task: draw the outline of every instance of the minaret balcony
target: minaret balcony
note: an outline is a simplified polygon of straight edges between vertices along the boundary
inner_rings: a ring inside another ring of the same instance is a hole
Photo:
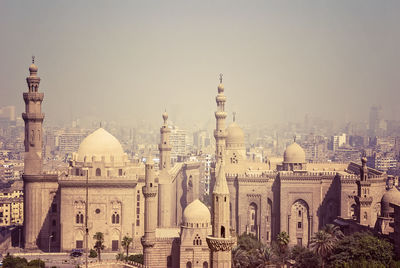
[[[156,241],[156,239],[154,238],[149,238],[144,236],[142,237],[141,238],[141,243],[144,248],[149,247],[153,247],[155,245]]]
[[[22,113],[22,116],[23,120],[41,121],[45,120],[44,119],[44,114],[42,113]]]
[[[227,117],[227,113],[223,111],[219,111],[215,112],[215,115],[216,119],[225,119]]]
[[[30,101],[35,101],[33,102],[39,101],[43,101],[44,95],[44,93],[42,92],[26,92],[24,93],[23,94],[23,98],[25,102],[26,103]]]
[[[236,240],[234,237],[224,238],[219,238],[208,236],[207,235],[206,240],[208,245],[212,252],[213,251],[231,251],[233,246],[236,244]]]

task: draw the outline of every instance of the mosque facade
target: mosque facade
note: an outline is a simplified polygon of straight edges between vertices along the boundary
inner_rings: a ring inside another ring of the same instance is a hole
[[[37,75],[38,68],[33,62],[29,69],[28,92],[23,93],[26,109],[23,118],[25,122],[24,219],[25,249],[67,251],[86,246],[85,238],[90,249],[94,245],[93,234],[100,231],[104,234],[106,251],[119,251],[121,238],[126,235],[134,238],[134,246],[142,246],[145,267],[231,267],[231,250],[238,234],[251,233],[265,243],[270,243],[278,233],[284,231],[289,234],[290,244],[307,246],[312,235],[327,223],[350,220],[361,226],[383,228],[388,225],[394,210],[387,203],[396,201],[400,193],[396,188],[386,190],[387,174],[367,167],[365,157],[360,164],[351,162],[347,165],[332,164],[320,165],[306,162],[304,150],[295,142],[286,148],[282,163],[272,167],[270,162],[262,163],[247,160],[244,133],[235,121],[226,128],[225,94],[221,76],[217,95],[216,128],[214,132],[216,143],[215,161],[212,166],[212,203],[211,212],[199,199],[199,163],[188,162],[171,165],[171,147],[169,139],[168,114],[162,114],[164,122],[160,129],[160,161],[157,173],[150,156],[145,164],[129,160],[118,140],[104,129],[98,129],[84,139],[69,164],[68,171],[61,174],[43,173],[42,168],[42,125],[44,117],[40,107],[45,95],[39,91],[40,79]]]

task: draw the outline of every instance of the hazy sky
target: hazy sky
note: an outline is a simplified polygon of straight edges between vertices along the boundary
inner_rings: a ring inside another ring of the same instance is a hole
[[[400,1],[341,1],[335,0],[289,1],[48,1],[30,1],[0,0],[0,106],[16,104],[18,113],[23,111],[22,91],[26,91],[26,78],[33,53],[36,59],[42,81],[40,87],[45,94],[44,109],[48,122],[65,121],[79,117],[91,116],[99,119],[133,123],[143,120],[160,124],[162,111],[166,108],[172,120],[187,124],[190,120],[203,122],[214,120],[215,102],[219,72],[223,73],[228,112],[237,111],[238,122],[272,122],[303,119],[305,113],[326,118],[367,120],[370,105],[383,105],[386,116],[400,118],[400,8]]]

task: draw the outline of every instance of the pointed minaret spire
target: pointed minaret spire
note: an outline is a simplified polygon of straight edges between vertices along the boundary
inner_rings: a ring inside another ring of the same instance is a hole
[[[217,106],[217,111],[215,112],[216,122],[216,129],[214,132],[214,136],[216,140],[216,157],[215,170],[216,176],[212,196],[212,236],[207,237],[207,242],[211,252],[211,268],[226,268],[231,267],[231,262],[232,258],[231,254],[231,250],[236,240],[231,236],[230,223],[230,196],[224,167],[225,159],[224,159],[226,136],[225,122],[226,114],[224,107],[226,100],[222,83],[222,73],[220,76],[220,83],[218,87],[218,94],[216,98]]]
[[[171,158],[170,156],[172,147],[170,144],[169,136],[171,131],[168,126],[167,119],[168,121],[168,115],[166,111],[162,114],[163,122],[163,124],[160,129],[160,141],[159,148],[160,158],[159,169],[160,171],[165,169],[169,170],[171,166]]]
[[[216,121],[216,128],[214,132],[214,136],[216,141],[216,162],[219,162],[220,158],[224,157],[226,143],[225,142],[227,136],[226,131],[225,124],[225,120],[227,116],[225,109],[226,96],[224,94],[224,87],[222,83],[222,74],[220,74],[220,83],[218,87],[218,93],[216,97],[217,109],[215,113]]]
[[[21,115],[25,122],[25,142],[24,173],[28,175],[38,175],[42,173],[42,126],[44,118],[44,115],[41,111],[41,104],[44,97],[43,93],[39,92],[40,77],[37,76],[38,67],[34,63],[35,56],[32,57],[32,63],[29,68],[30,76],[26,78],[28,88],[28,92],[23,93],[23,98],[26,105],[26,112]]]
[[[236,118],[236,112],[233,112],[233,122],[235,122]]]

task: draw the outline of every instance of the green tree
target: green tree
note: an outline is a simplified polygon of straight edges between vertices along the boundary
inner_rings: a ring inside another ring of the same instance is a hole
[[[143,254],[134,254],[136,255],[131,255],[127,258],[128,260],[129,261],[141,264],[145,263],[144,262],[144,258]]]
[[[334,248],[335,242],[336,237],[322,230],[321,230],[317,232],[316,232],[314,236],[311,238],[310,243],[310,249],[319,256],[321,257],[322,263],[322,267],[324,267],[328,256],[331,254]]]
[[[29,267],[45,268],[45,263],[44,261],[39,259],[34,259],[36,260],[32,260],[26,265]]]
[[[128,258],[129,254],[129,247],[132,242],[133,242],[133,238],[126,235],[127,236],[124,236],[121,242],[122,247],[126,250],[126,255]]]
[[[92,249],[90,249],[89,256],[89,258],[96,258],[97,256],[97,254],[96,250]]]
[[[285,232],[283,231],[278,234],[276,238],[276,242],[277,242],[282,252],[286,251],[288,245],[290,240],[289,235]]]
[[[339,227],[333,224],[326,224],[322,229],[322,230],[331,235],[335,238],[336,241],[343,238],[344,236],[343,232],[341,231]]]
[[[313,252],[307,248],[300,246],[295,245],[291,250],[290,254],[290,258],[294,260],[295,262],[294,267],[297,268],[316,268],[321,267],[321,264],[320,257],[318,256]]]
[[[124,253],[120,252],[116,255],[116,260],[122,261],[125,260],[125,256]]]
[[[346,267],[344,266],[362,262],[369,263],[372,265],[382,265],[386,267],[390,267],[390,263],[392,263],[393,253],[393,245],[389,242],[383,239],[380,239],[374,236],[369,232],[360,232],[344,237],[343,239],[339,240],[332,254],[328,260],[334,267]]]
[[[96,232],[94,236],[93,235],[93,240],[94,238],[96,242],[95,243],[94,248],[97,252],[98,260],[100,263],[101,259],[101,251],[104,250],[105,246],[104,245],[104,234],[101,232]]]
[[[272,260],[274,256],[272,248],[264,245],[261,248],[257,249],[257,259],[256,263],[253,264],[253,267],[262,268],[272,263]]]
[[[246,251],[244,250],[239,246],[236,246],[232,251],[232,267],[235,268],[244,268],[249,267],[250,263],[249,257]]]
[[[263,247],[263,244],[253,235],[244,233],[238,237],[238,241],[237,242],[239,247],[243,250],[248,251],[246,252],[255,251]]]
[[[8,268],[22,268],[26,267],[28,263],[26,259],[25,258],[15,257],[9,254],[7,254],[3,259],[3,267]]]

